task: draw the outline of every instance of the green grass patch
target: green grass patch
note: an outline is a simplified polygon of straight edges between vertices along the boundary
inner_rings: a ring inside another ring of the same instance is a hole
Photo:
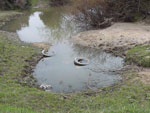
[[[126,58],[127,63],[128,62],[133,62],[138,65],[140,66],[149,67],[150,67],[150,45],[145,45],[141,46],[138,46],[133,48],[129,50],[128,50]]]
[[[72,94],[66,94],[68,95],[63,94],[49,93],[35,88],[31,88],[27,86],[28,85],[23,86],[19,84],[16,78],[20,78],[23,70],[24,70],[24,66],[29,66],[29,64],[25,61],[30,59],[37,53],[37,49],[32,48],[31,46],[25,45],[23,47],[19,44],[8,40],[5,36],[0,35],[0,113],[59,113],[115,113],[150,113],[150,85],[144,85],[138,81],[126,81],[120,85],[116,85],[111,87],[100,89],[102,91],[99,93],[94,93],[93,90],[90,96],[84,93]],[[127,75],[130,79],[136,77],[136,74],[129,74]]]
[[[2,113],[34,113],[34,111],[30,110],[32,109],[20,108],[16,107],[12,107],[8,105],[1,105],[0,108],[2,108],[0,111]]]

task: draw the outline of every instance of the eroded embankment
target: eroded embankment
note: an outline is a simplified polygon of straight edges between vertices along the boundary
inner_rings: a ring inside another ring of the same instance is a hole
[[[137,45],[146,44],[150,44],[150,25],[145,25],[141,23],[115,23],[115,24],[108,28],[101,30],[93,30],[80,33],[75,36],[73,36],[73,42],[77,44],[94,48],[102,49],[102,50],[110,52],[119,54],[120,55],[124,54],[124,52],[130,48],[131,48]]]

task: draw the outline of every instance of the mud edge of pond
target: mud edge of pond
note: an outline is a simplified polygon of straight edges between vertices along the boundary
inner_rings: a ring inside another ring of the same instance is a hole
[[[94,30],[82,32],[72,37],[72,40],[74,44],[80,45],[93,48],[100,49],[107,52],[112,53],[115,55],[120,56],[125,56],[127,50],[138,45],[150,44],[150,25],[146,25],[143,23],[116,23],[112,25],[112,26],[105,29],[99,30]]]
[[[48,43],[44,43],[40,42],[42,43],[33,43],[29,44],[32,48],[35,48],[36,50],[35,54],[30,58],[32,59],[28,59],[24,61],[29,64],[26,66],[24,66],[24,68],[22,72],[21,77],[17,79],[19,81],[17,82],[24,86],[28,86],[33,88],[37,88],[42,90],[44,89],[41,89],[39,83],[38,85],[37,80],[33,75],[34,70],[37,64],[40,60],[44,58],[42,54],[41,55],[41,50],[46,49],[44,50],[48,50],[48,49],[51,45]],[[21,43],[24,44],[24,42]],[[29,45],[28,44],[26,45],[25,46]]]
[[[19,84],[21,84],[23,86],[28,86],[34,88],[39,88],[39,84],[38,84],[36,79],[35,79],[33,75],[34,69],[37,64],[43,57],[41,54],[38,53],[36,54],[30,59],[25,60],[26,63],[28,63],[28,65],[23,67],[25,68],[22,70],[22,73],[20,77],[18,78],[17,79]]]

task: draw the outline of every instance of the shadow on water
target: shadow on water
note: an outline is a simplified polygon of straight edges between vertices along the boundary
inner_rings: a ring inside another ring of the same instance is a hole
[[[40,61],[35,68],[34,73],[35,78],[37,79],[39,84],[51,85],[52,87],[51,91],[58,92],[68,92],[81,91],[86,90],[90,88],[95,90],[98,88],[108,86],[114,84],[122,78],[117,74],[112,71],[120,69],[123,65],[124,62],[122,58],[116,57],[112,55],[99,50],[83,47],[77,46],[79,45],[74,45],[71,41],[71,36],[76,33],[85,30],[80,27],[80,23],[75,23],[72,16],[70,14],[66,13],[65,8],[51,8],[45,10],[39,11],[35,11],[8,24],[3,29],[12,31],[12,30],[16,31],[19,36],[21,40],[29,43],[36,42],[49,42],[54,45],[48,50],[50,51],[52,50],[56,52],[56,54],[54,57],[44,58]],[[74,65],[74,57],[85,57],[90,60],[90,64],[82,67]]]

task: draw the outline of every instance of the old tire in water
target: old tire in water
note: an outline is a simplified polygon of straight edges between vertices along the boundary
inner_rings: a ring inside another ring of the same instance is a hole
[[[52,51],[49,53],[44,50],[42,50],[42,53],[43,57],[51,57],[55,55],[55,53],[56,52]]]
[[[85,66],[89,64],[89,60],[85,58],[75,58],[74,63],[76,65],[81,66]]]

